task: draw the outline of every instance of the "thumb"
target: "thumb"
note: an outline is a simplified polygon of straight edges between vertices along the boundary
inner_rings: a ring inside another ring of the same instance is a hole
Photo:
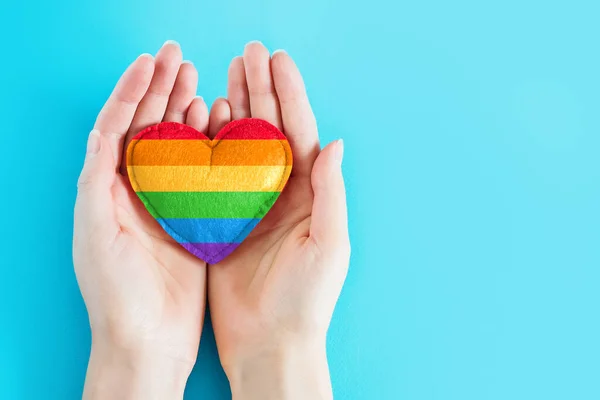
[[[314,198],[311,221],[310,236],[320,249],[331,247],[344,249],[349,246],[348,239],[348,225],[345,187],[341,168],[343,155],[343,142],[341,139],[327,145],[319,154],[312,169],[311,180],[314,193]]]
[[[84,232],[88,229],[98,229],[102,227],[110,227],[111,222],[115,223],[112,198],[112,188],[115,178],[116,170],[110,148],[105,139],[98,130],[93,129],[90,134],[88,140],[86,158],[77,185],[78,191],[75,209],[75,229]]]

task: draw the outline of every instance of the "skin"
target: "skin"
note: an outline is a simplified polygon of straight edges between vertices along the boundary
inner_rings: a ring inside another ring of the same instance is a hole
[[[320,150],[316,124],[299,71],[285,51],[271,55],[260,42],[248,43],[242,57],[234,58],[229,69],[228,98],[216,100],[210,113],[201,97],[195,97],[198,75],[192,63],[183,62],[179,45],[168,41],[155,56],[141,55],[124,73],[97,119],[89,138],[85,164],[79,180],[75,214],[73,253],[76,275],[88,310],[92,332],[92,347],[84,393],[84,399],[151,399],[182,398],[186,382],[197,355],[207,295],[209,299],[220,359],[229,379],[234,399],[332,399],[325,349],[325,338],[333,310],[346,276],[350,251],[347,226],[345,192],[341,169],[343,142],[337,141]],[[262,118],[279,127],[289,139],[294,155],[294,166],[288,185],[271,211],[236,251],[222,262],[208,267],[173,241],[148,214],[129,185],[122,159],[130,137],[145,127],[164,121],[184,122],[213,137],[228,121],[247,117]]]

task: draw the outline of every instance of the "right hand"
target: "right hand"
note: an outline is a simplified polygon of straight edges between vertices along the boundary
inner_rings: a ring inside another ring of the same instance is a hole
[[[332,397],[325,347],[325,339],[333,311],[346,276],[350,253],[344,184],[341,167],[343,148],[341,141],[335,141],[321,151],[315,119],[310,106],[301,76],[292,59],[285,52],[277,52],[271,57],[267,49],[259,43],[247,44],[243,57],[234,58],[229,70],[228,99],[232,110],[225,114],[222,123],[229,122],[229,115],[234,119],[250,117],[267,120],[282,130],[289,140],[294,156],[292,173],[285,189],[271,210],[238,248],[222,262],[208,267],[210,309],[220,358],[231,384],[234,399],[324,399]]]

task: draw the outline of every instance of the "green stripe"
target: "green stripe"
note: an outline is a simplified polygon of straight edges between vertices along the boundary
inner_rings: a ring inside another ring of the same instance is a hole
[[[278,197],[280,192],[137,192],[138,195],[154,218],[262,218],[268,211]]]

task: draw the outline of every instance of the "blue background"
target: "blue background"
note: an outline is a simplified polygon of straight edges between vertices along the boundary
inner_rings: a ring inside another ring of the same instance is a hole
[[[176,39],[200,72],[199,93],[210,101],[225,93],[227,65],[232,57],[241,53],[245,41],[260,39],[272,50],[284,47],[297,61],[306,81],[324,143],[343,136],[353,252],[350,272],[330,329],[329,354],[334,390],[338,399],[600,399],[599,291],[600,241],[600,113],[599,7],[595,1],[359,1],[338,0],[266,1],[68,1],[4,2],[0,10],[1,57],[0,68],[0,156],[2,228],[0,246],[0,399],[77,399],[81,394],[90,342],[86,312],[75,281],[71,262],[72,210],[88,133],[97,113],[123,70],[140,52],[155,52],[166,39]],[[218,361],[210,325],[206,324],[198,364],[189,381],[186,399],[228,399],[231,395]]]

